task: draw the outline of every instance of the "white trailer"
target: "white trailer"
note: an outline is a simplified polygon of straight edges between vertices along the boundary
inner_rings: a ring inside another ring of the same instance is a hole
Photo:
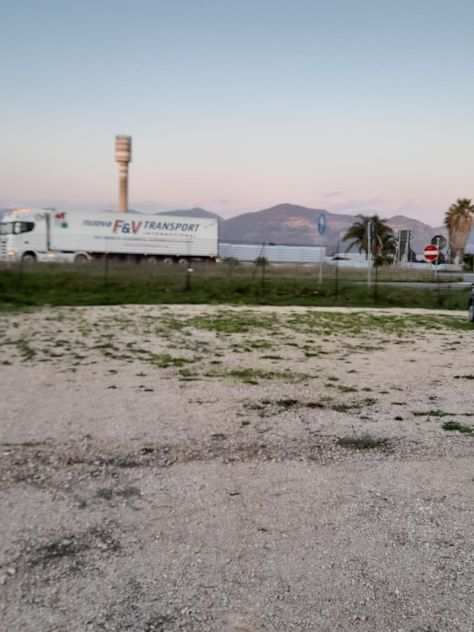
[[[106,212],[98,213],[71,212],[39,209],[15,209],[2,216],[0,223],[0,259],[5,261],[85,261],[107,255],[120,258],[132,256],[138,259],[144,258],[153,261],[163,260],[168,263],[175,261],[185,263],[192,259],[215,259],[218,255],[218,221],[214,218],[197,218],[193,217]]]

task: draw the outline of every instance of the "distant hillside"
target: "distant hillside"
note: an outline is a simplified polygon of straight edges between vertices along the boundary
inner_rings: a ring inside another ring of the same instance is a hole
[[[222,221],[220,236],[223,241],[239,241],[251,243],[270,242],[280,244],[309,245],[327,245],[330,250],[336,250],[339,242],[339,249],[343,250],[346,246],[342,239],[347,230],[356,219],[356,215],[334,213],[321,209],[315,209],[286,203],[252,213],[247,213]],[[419,251],[428,243],[435,234],[447,234],[444,228],[433,228],[419,221],[400,215],[387,219],[387,223],[391,226],[396,233],[401,229],[409,229],[413,231],[414,250]],[[324,235],[320,236],[317,228],[318,218],[322,212],[326,215],[326,231]]]
[[[321,209],[314,209],[285,203],[261,211],[243,214],[223,221],[221,227],[221,239],[225,241],[240,241],[252,243],[265,241],[279,244],[310,245],[321,245],[327,243],[336,244],[340,235],[353,220],[353,216],[333,214]],[[317,226],[318,220],[321,213],[326,213],[327,225],[326,233],[320,237]]]

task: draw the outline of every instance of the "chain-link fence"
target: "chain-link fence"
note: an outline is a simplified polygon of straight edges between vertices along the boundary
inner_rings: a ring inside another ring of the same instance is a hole
[[[213,262],[198,262],[188,265],[123,261],[119,262],[105,259],[79,264],[22,263],[4,264],[0,267],[0,302],[4,305],[83,304],[164,303],[181,302],[204,303],[250,303],[324,305],[367,305],[421,307],[439,307],[463,309],[467,306],[469,288],[459,283],[460,275],[439,275],[435,278],[431,270],[423,271],[384,266],[372,270],[370,285],[367,278],[367,269],[355,269],[333,264],[296,266],[292,265],[270,264],[265,260],[260,260],[255,264],[244,264],[233,261]]]

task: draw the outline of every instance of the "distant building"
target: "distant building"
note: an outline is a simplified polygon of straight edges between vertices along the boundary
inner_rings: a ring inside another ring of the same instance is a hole
[[[395,255],[395,261],[398,263],[405,263],[416,260],[416,256],[412,248],[412,231],[407,229],[403,229],[398,232],[397,247]]]
[[[290,245],[264,244],[251,244],[241,243],[221,242],[219,245],[219,256],[221,259],[232,258],[244,262],[254,262],[258,257],[263,257],[272,263],[317,264],[324,260],[326,252],[325,247],[319,246],[300,246]]]
[[[474,225],[471,229],[470,233],[467,240],[465,250],[465,254],[472,255],[474,255]]]

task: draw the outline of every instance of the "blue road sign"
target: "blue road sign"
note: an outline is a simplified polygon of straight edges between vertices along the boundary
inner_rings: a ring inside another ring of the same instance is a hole
[[[318,231],[320,235],[323,235],[326,229],[326,218],[325,214],[320,214],[318,220]]]

